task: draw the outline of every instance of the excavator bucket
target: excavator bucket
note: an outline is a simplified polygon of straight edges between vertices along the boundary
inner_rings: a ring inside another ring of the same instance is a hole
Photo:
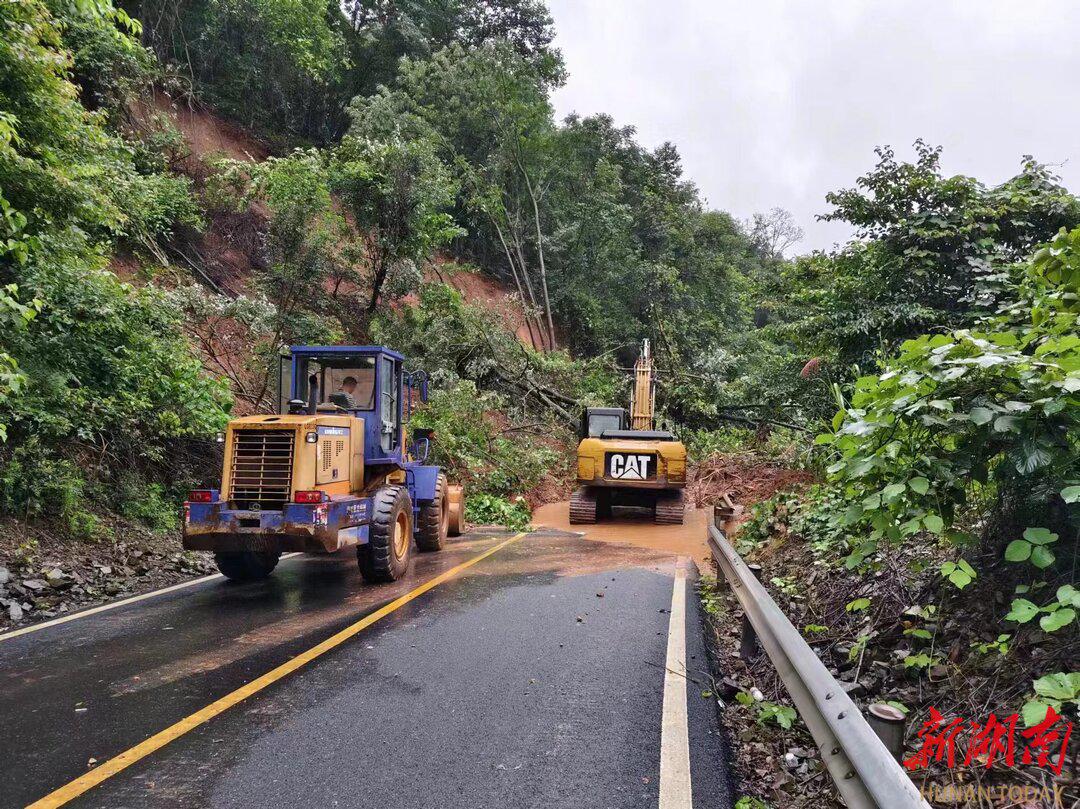
[[[451,484],[448,488],[449,515],[448,532],[449,536],[459,536],[465,531],[465,514],[463,485]]]

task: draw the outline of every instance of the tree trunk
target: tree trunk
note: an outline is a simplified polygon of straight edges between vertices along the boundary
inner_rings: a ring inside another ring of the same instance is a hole
[[[376,265],[376,269],[372,283],[372,293],[367,312],[372,315],[376,310],[382,286],[385,281],[388,269],[388,261],[381,255]]]
[[[501,228],[495,218],[491,217],[493,225],[494,225],[510,266],[517,289],[523,305],[523,311],[525,318],[525,322],[529,332],[530,341],[533,347],[537,348],[537,339],[534,333],[532,319],[529,312],[525,311],[528,306],[518,271],[506,242]],[[542,349],[542,341],[540,347]]]
[[[524,177],[533,208],[541,282],[544,299],[546,319],[551,348],[555,349],[555,337],[546,277],[546,268],[543,247],[543,237],[541,229],[537,198],[528,175],[520,161],[518,163]]]
[[[520,234],[516,231],[512,233],[514,249],[518,257],[519,266],[528,292],[533,310],[537,311],[541,309],[536,297],[527,268],[527,263],[525,259]],[[548,350],[546,332],[538,315],[536,318],[537,325],[542,337],[542,343],[544,343],[544,350]]]

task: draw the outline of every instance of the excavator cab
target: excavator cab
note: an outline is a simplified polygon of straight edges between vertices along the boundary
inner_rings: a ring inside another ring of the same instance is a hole
[[[605,432],[623,430],[627,429],[627,411],[622,408],[601,408],[597,407],[584,410],[581,421],[579,436],[582,440],[589,437],[598,438],[602,437]]]

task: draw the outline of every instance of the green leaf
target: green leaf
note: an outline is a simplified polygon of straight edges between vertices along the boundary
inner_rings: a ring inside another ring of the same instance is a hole
[[[870,606],[871,602],[870,598],[857,598],[847,603],[845,609],[847,612],[852,613],[865,610]]]
[[[1022,562],[1027,560],[1031,555],[1032,545],[1028,542],[1024,540],[1015,540],[1010,542],[1005,551],[1005,559],[1010,562]]]
[[[969,411],[970,421],[979,427],[990,422],[994,416],[994,412],[988,408],[984,407],[974,407]]]
[[[1042,722],[1046,717],[1050,702],[1042,700],[1033,700],[1025,703],[1022,709],[1022,717],[1026,727],[1032,727]],[[1060,704],[1056,707],[1060,708]]]
[[[887,485],[882,492],[884,498],[890,501],[900,496],[905,490],[905,485],[901,483]]]
[[[1046,675],[1033,682],[1033,686],[1037,695],[1058,700],[1073,700],[1077,695],[1077,685],[1071,675],[1061,672]]]
[[[1024,532],[1023,537],[1034,545],[1043,545],[1050,544],[1058,540],[1058,534],[1050,532],[1048,529],[1040,527],[1029,527]]]
[[[915,477],[908,481],[908,485],[911,489],[913,491],[919,494],[927,494],[929,487],[929,481],[924,477]]]
[[[1060,493],[1061,497],[1065,500],[1066,503],[1073,503],[1080,502],[1080,485],[1075,485],[1064,488]]]
[[[1045,569],[1051,565],[1055,559],[1055,555],[1048,548],[1041,546],[1035,546],[1032,550],[1030,561],[1035,566],[1040,569]]]
[[[1067,584],[1058,588],[1056,595],[1057,599],[1061,604],[1070,606],[1080,608],[1080,592],[1071,584]]]
[[[1075,618],[1076,614],[1074,610],[1070,608],[1063,608],[1043,616],[1040,620],[1040,627],[1047,632],[1053,632],[1070,624]]]
[[[994,424],[994,430],[997,432],[1018,432],[1020,423],[1019,419],[1013,416],[1002,415],[995,419]]]
[[[1028,622],[1038,615],[1040,611],[1039,607],[1031,601],[1021,598],[1017,598],[1012,601],[1010,611],[1005,617],[1006,620],[1012,621],[1023,624]]]
[[[930,531],[936,534],[941,534],[944,528],[944,523],[941,517],[935,514],[927,514],[922,520],[924,526]]]
[[[916,667],[921,668],[927,668],[933,661],[926,653],[921,653],[917,655],[909,655],[904,660],[904,664],[906,668]]]

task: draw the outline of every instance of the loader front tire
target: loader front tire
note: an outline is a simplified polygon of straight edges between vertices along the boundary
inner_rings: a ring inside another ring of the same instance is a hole
[[[416,540],[417,549],[421,552],[429,552],[438,551],[443,548],[448,532],[450,515],[448,491],[448,484],[445,474],[439,473],[437,477],[434,500],[420,504],[417,521]]]
[[[269,576],[278,563],[281,553],[273,551],[242,551],[238,552],[221,552],[215,553],[215,561],[219,571],[229,579],[238,582],[261,580]]]
[[[402,486],[390,485],[379,489],[373,498],[373,514],[369,529],[369,543],[357,547],[358,566],[363,577],[368,583],[390,582],[395,581],[406,574],[410,559],[413,536],[413,516],[412,503],[406,488]]]

